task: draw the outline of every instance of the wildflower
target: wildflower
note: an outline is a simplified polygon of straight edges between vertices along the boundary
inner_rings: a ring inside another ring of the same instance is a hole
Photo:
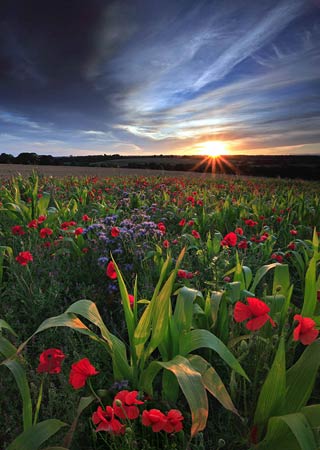
[[[241,227],[237,227],[235,230],[235,233],[241,236],[245,233],[244,232],[242,228]]]
[[[18,263],[23,266],[26,266],[29,262],[33,261],[33,257],[31,253],[28,251],[21,251],[23,252],[19,252],[18,256],[15,258]]]
[[[246,225],[250,227],[255,227],[253,226],[257,225],[257,222],[252,220],[253,219],[246,219],[245,222]]]
[[[233,232],[231,232],[224,236],[224,237],[221,242],[221,245],[224,246],[229,246],[233,247],[236,245],[237,241],[237,235]]]
[[[114,398],[113,404],[114,412],[116,416],[122,419],[135,419],[139,416],[140,412],[136,405],[140,405],[144,403],[144,402],[137,399],[138,391],[133,391],[123,390],[118,392]]]
[[[273,259],[280,263],[284,262],[283,261],[283,256],[275,253],[274,253],[271,255],[271,259]]]
[[[98,406],[97,411],[93,413],[92,418],[93,423],[97,425],[96,431],[104,431],[109,432],[116,435],[120,434],[124,434],[125,430],[125,425],[121,424],[119,420],[114,417],[114,409],[110,406],[106,406],[104,411],[101,406]]]
[[[193,229],[191,233],[196,239],[200,239],[200,235],[198,231],[194,230]]]
[[[145,426],[151,426],[153,432],[158,432],[162,430],[164,425],[166,421],[166,417],[160,410],[156,409],[152,409],[148,411],[144,410],[142,414],[142,424]]]
[[[11,227],[12,234],[18,236],[18,235],[20,236],[25,234],[25,232],[22,226],[18,225],[14,225],[16,226]]]
[[[238,248],[245,249],[249,248],[248,247],[248,242],[245,240],[243,240],[238,243]]]
[[[85,222],[89,221],[90,220],[91,220],[89,216],[86,214],[85,213],[82,217],[82,220]]]
[[[88,377],[96,375],[99,373],[95,368],[90,362],[88,358],[84,358],[76,363],[72,364],[69,379],[69,381],[73,388],[76,389],[82,388],[85,384]]]
[[[40,215],[37,220],[38,220],[38,222],[39,224],[44,222],[46,220],[46,216],[42,215]]]
[[[179,225],[179,226],[183,226],[182,227],[186,224],[186,218],[185,220],[184,218],[180,220]]]
[[[53,230],[50,228],[41,228],[39,232],[40,238],[44,239],[53,234]]]
[[[157,225],[157,227],[161,232],[163,234],[167,233],[166,232],[166,227],[163,222],[159,222]]]
[[[27,226],[29,227],[27,228],[36,228],[38,227],[38,223],[37,219],[34,219],[30,221]]]
[[[237,322],[242,322],[248,319],[250,319],[246,324],[246,328],[249,330],[254,331],[259,329],[269,320],[272,326],[275,326],[275,324],[271,317],[267,314],[270,312],[270,308],[262,301],[256,298],[252,297],[247,298],[248,305],[242,303],[238,301],[235,305],[234,314],[234,320]]]
[[[83,232],[84,231],[82,227],[77,227],[79,228],[76,228],[74,232],[75,234],[75,236],[81,235]]]
[[[106,273],[107,276],[111,279],[115,279],[117,278],[117,274],[115,270],[115,267],[113,261],[110,261],[107,266]]]
[[[164,248],[166,248],[166,249],[170,247],[170,244],[168,240],[164,240],[163,243]]]
[[[117,237],[120,233],[120,231],[118,227],[112,227],[112,228],[110,233],[112,237]]]
[[[128,294],[130,305],[132,309],[134,305],[134,296],[132,294]]]
[[[164,425],[163,429],[168,433],[175,433],[181,431],[183,428],[182,420],[183,422],[184,418],[179,410],[173,409],[171,409],[167,414],[166,419],[167,419]]]
[[[294,250],[296,249],[296,246],[294,242],[292,242],[288,244],[287,248],[293,251]]]
[[[290,234],[294,236],[296,236],[298,233],[298,231],[294,229],[293,229],[289,231]]]
[[[315,322],[313,319],[296,314],[293,319],[299,322],[299,323],[293,332],[293,339],[296,341],[300,340],[302,344],[307,345],[311,344],[318,336],[319,330],[315,329]]]
[[[82,253],[86,254],[87,252],[88,254],[89,248],[88,247],[84,247],[82,250]]]
[[[194,220],[189,220],[187,225],[191,227],[192,226],[194,225]]]
[[[37,373],[46,373],[53,374],[61,372],[61,364],[65,357],[64,353],[60,350],[55,348],[49,348],[41,353],[40,358],[39,356],[40,362],[37,369]]]

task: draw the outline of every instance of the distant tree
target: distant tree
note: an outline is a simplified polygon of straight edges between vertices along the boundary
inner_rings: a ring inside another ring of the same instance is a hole
[[[35,153],[32,153],[24,152],[19,154],[15,161],[18,164],[24,164],[28,165],[33,164],[38,164],[39,160],[39,156]]]
[[[15,162],[15,157],[13,155],[4,153],[1,153],[0,158],[0,164],[11,164]]]

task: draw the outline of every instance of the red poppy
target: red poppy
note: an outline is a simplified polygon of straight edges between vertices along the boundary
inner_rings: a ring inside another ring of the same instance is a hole
[[[125,425],[121,424],[119,420],[114,417],[114,409],[110,406],[106,406],[104,411],[101,406],[98,406],[97,411],[93,413],[92,418],[93,423],[97,425],[96,431],[104,431],[109,432],[116,435],[120,434],[124,434],[125,430]]]
[[[166,232],[166,227],[164,223],[163,222],[159,222],[157,225],[158,229],[160,230],[162,234],[165,234]]]
[[[296,236],[298,233],[298,231],[293,229],[289,231],[291,235]]]
[[[183,226],[182,227],[186,224],[186,218],[185,220],[184,218],[180,220],[179,225],[179,226]]]
[[[85,213],[82,217],[82,220],[85,222],[90,220],[90,217],[86,214]]]
[[[33,257],[31,253],[28,251],[21,251],[23,252],[19,252],[18,256],[15,258],[18,263],[23,266],[26,266],[29,262],[33,261]]]
[[[296,249],[296,246],[294,242],[292,242],[288,244],[287,248],[293,251]]]
[[[170,244],[168,240],[164,240],[163,245],[165,249],[166,247],[166,249],[170,247]]]
[[[37,220],[38,220],[38,222],[39,224],[45,221],[46,220],[46,216],[42,215],[40,215]]]
[[[31,220],[28,224],[28,228],[36,228],[38,227],[38,223],[37,219],[35,219]]]
[[[61,364],[65,357],[65,356],[61,350],[55,348],[51,348],[42,352],[39,358],[40,360],[37,370],[38,373],[47,373],[51,374],[60,373],[61,371]]]
[[[243,240],[238,243],[238,248],[245,249],[249,248],[248,247],[248,242],[245,240]]]
[[[128,294],[130,305],[131,308],[133,308],[134,304],[134,296],[132,294]]]
[[[69,379],[70,384],[76,389],[82,388],[85,384],[88,377],[96,375],[99,373],[86,357],[76,363],[72,364]]]
[[[113,402],[113,406],[115,415],[122,419],[135,419],[139,416],[140,412],[136,405],[140,405],[144,403],[144,402],[137,399],[138,391],[133,391],[129,392],[128,390],[123,390],[118,392],[115,397]]]
[[[83,232],[83,228],[81,227],[77,227],[79,228],[76,228],[74,232],[75,234],[75,236],[81,235]]]
[[[40,238],[44,239],[53,234],[53,230],[50,228],[41,228],[39,232]]]
[[[120,233],[120,231],[118,227],[112,227],[111,232],[111,236],[113,237],[117,237]]]
[[[235,305],[234,314],[234,320],[237,322],[242,322],[248,319],[250,319],[246,324],[246,328],[249,330],[254,331],[259,329],[269,320],[272,326],[275,326],[275,324],[271,317],[267,314],[271,311],[267,304],[260,300],[256,298],[248,297],[247,299],[248,305],[238,301]]]
[[[279,255],[275,253],[274,253],[271,255],[271,259],[273,259],[280,263],[284,262],[283,261],[283,256],[281,255]]]
[[[106,271],[106,275],[111,279],[115,279],[117,278],[117,274],[115,270],[115,267],[113,261],[110,261],[107,266]]]
[[[192,230],[191,234],[197,239],[200,239],[200,235],[198,231],[196,230]]]
[[[168,433],[174,433],[179,432],[183,429],[183,425],[182,422],[184,418],[179,410],[173,409],[171,409],[167,414],[166,419],[167,419],[164,425],[163,429]]]
[[[315,322],[313,319],[296,314],[293,319],[299,322],[299,323],[295,329],[294,330],[293,335],[293,339],[296,341],[300,340],[302,344],[307,345],[311,344],[318,336],[319,332],[319,330],[315,329]]]
[[[151,426],[153,432],[158,432],[162,430],[167,420],[166,417],[160,410],[156,409],[152,409],[148,411],[144,410],[142,414],[142,424],[145,426]]]
[[[235,229],[235,233],[242,236],[244,233],[243,229],[240,227],[239,227]]]
[[[16,226],[11,227],[12,234],[14,235],[18,235],[20,236],[25,234],[25,232],[22,226],[18,225],[14,225]]]
[[[188,224],[187,225],[191,227],[192,226],[194,225],[194,221],[192,220],[188,221]]]
[[[224,246],[233,247],[236,245],[237,241],[237,235],[233,232],[231,232],[224,236],[224,237],[221,242],[221,245]]]
[[[253,226],[257,225],[257,222],[256,222],[251,219],[246,219],[245,222],[246,225],[250,227],[255,227]]]

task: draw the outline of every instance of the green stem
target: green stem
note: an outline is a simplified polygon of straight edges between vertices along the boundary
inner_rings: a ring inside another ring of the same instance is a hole
[[[36,425],[38,420],[39,413],[42,400],[43,392],[43,388],[44,380],[46,376],[46,373],[42,378],[39,391],[38,397],[36,405],[36,407],[34,416],[33,425]]]
[[[87,383],[92,394],[100,404],[102,407],[103,409],[104,407],[104,406],[100,397],[97,395],[92,386],[90,378],[88,378],[87,381]]]

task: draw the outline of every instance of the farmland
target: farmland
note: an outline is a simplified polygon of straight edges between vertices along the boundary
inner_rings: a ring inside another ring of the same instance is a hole
[[[44,446],[65,449],[128,449],[158,450],[162,449],[295,450],[319,449],[320,405],[319,376],[320,354],[320,277],[319,273],[320,183],[304,181],[178,172],[132,170],[125,168],[1,165],[0,212],[0,405],[4,425],[0,430],[0,442],[10,450],[35,450]]]

